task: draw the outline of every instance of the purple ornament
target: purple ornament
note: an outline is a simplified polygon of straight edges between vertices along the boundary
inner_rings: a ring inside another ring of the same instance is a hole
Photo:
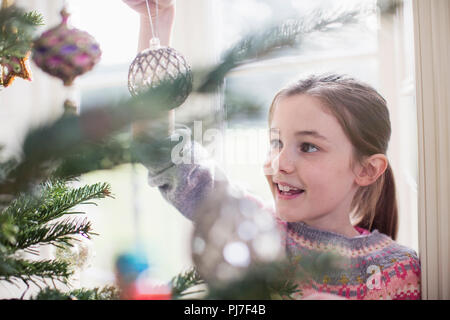
[[[101,55],[101,51],[99,45],[93,37],[86,32],[75,28],[69,28],[67,24],[69,15],[65,9],[61,10],[62,22],[55,27],[45,32],[34,42],[33,57],[34,62],[44,71],[62,80],[65,86],[70,86],[76,77],[90,70],[99,62]]]

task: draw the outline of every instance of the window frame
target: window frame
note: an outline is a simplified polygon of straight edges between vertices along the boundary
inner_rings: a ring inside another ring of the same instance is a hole
[[[418,199],[419,215],[419,243],[422,274],[421,278],[423,299],[450,299],[450,238],[449,234],[450,220],[450,202],[449,197],[450,175],[449,162],[450,142],[448,129],[450,98],[448,91],[450,84],[450,51],[448,45],[448,36],[450,29],[450,2],[446,0],[435,0],[431,1],[413,0],[414,35],[415,41],[416,91],[417,115],[418,119],[419,173],[419,195]]]

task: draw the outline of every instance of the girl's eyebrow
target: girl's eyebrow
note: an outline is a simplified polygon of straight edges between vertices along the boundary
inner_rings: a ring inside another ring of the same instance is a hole
[[[316,131],[297,131],[296,133],[295,131],[295,136],[311,136],[315,138],[322,139],[320,140],[328,141],[328,139],[322,135],[320,134]]]
[[[326,141],[328,141],[328,139],[316,131],[310,130],[302,130],[304,131],[299,131],[295,132],[294,136],[309,136],[320,139]],[[276,128],[271,128],[270,131],[272,133],[280,133],[280,130]]]

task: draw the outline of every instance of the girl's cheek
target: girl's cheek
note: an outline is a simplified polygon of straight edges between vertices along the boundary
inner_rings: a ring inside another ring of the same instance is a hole
[[[277,173],[278,169],[278,155],[273,152],[269,152],[263,164],[263,168],[265,176],[266,175],[273,175]]]

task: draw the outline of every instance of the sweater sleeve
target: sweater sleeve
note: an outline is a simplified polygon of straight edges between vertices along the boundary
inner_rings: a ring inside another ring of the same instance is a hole
[[[196,210],[208,193],[213,191],[215,184],[219,181],[229,184],[228,180],[223,171],[214,160],[210,158],[207,151],[203,148],[201,144],[191,140],[191,133],[190,129],[184,126],[177,125],[177,128],[171,136],[157,141],[148,139],[139,141],[139,154],[137,154],[138,159],[148,170],[148,184],[153,187],[158,187],[163,197],[189,219],[194,220]]]

